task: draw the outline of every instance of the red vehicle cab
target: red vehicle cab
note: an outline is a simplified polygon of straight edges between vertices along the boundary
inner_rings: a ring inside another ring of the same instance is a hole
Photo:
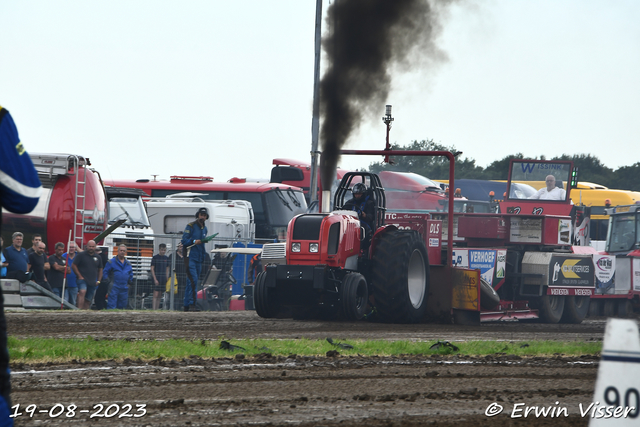
[[[518,161],[514,160],[511,164],[506,197],[504,201],[500,203],[501,212],[511,214],[556,215],[570,215],[573,208],[570,197],[572,183],[577,183],[577,173],[574,171],[572,161],[558,161],[528,160]],[[535,195],[524,198],[521,192],[515,191],[514,182],[540,181],[544,182],[550,175],[555,182],[553,191],[562,196],[554,199],[539,198]]]

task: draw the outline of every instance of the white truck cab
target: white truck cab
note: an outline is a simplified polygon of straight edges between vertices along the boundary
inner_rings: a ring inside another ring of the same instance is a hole
[[[147,200],[146,205],[148,215],[151,225],[157,234],[174,235],[181,238],[186,225],[195,220],[195,213],[202,207],[207,208],[210,217],[205,223],[208,230],[208,235],[218,234],[214,239],[206,244],[206,250],[208,254],[217,245],[221,244],[230,246],[234,241],[243,241],[252,243],[255,238],[255,226],[253,210],[250,202],[242,200],[204,200],[199,193],[178,193],[162,198],[151,198]],[[158,253],[158,247],[160,243],[170,244],[172,239],[159,237],[156,239],[154,253]]]

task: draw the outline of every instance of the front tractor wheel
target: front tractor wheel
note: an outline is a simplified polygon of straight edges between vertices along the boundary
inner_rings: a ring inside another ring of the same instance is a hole
[[[360,320],[365,316],[368,299],[368,289],[366,279],[360,273],[349,273],[344,278],[342,282],[341,297],[341,302],[342,312],[346,320]]]
[[[426,248],[421,236],[415,231],[390,231],[381,237],[375,248],[372,261],[373,267],[373,278],[372,289],[378,313],[382,321],[392,323],[416,323],[422,320],[426,312],[429,283],[429,266]]]
[[[260,317],[267,318],[272,318],[276,316],[278,312],[277,300],[275,294],[276,290],[268,288],[266,285],[266,272],[260,272],[256,278],[254,289],[254,305],[257,313]]]

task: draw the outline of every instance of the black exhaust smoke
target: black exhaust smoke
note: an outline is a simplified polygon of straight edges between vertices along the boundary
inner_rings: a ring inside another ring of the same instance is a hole
[[[340,150],[359,125],[364,116],[383,112],[392,81],[390,68],[395,65],[408,67],[427,57],[433,59],[444,59],[445,55],[435,47],[434,39],[439,33],[439,6],[448,4],[452,1],[430,2],[426,0],[335,0],[328,10],[326,21],[328,35],[323,38],[322,42],[329,64],[320,84],[320,96],[322,120],[321,134],[322,154],[320,162],[321,183],[324,189],[330,189],[335,177]]]

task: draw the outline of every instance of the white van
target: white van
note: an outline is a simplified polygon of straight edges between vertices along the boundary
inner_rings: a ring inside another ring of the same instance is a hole
[[[253,210],[250,202],[242,200],[203,200],[200,193],[180,193],[161,198],[150,198],[146,203],[147,211],[150,223],[157,234],[175,235],[180,239],[187,224],[195,220],[195,213],[202,207],[207,208],[210,217],[205,223],[208,230],[208,235],[218,234],[214,239],[206,244],[206,250],[208,254],[217,245],[224,245],[231,246],[232,242],[239,241],[253,243],[255,238],[255,226]],[[171,238],[156,237],[154,254],[158,252],[159,243],[171,244]]]

